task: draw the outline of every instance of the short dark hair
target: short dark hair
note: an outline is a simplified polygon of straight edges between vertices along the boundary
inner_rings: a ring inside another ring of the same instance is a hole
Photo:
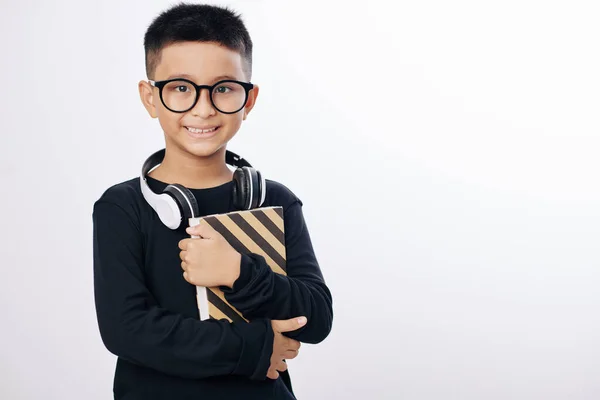
[[[213,42],[240,53],[244,62],[244,71],[250,80],[252,69],[252,49],[253,45],[249,34],[239,14],[228,8],[211,5],[178,3],[156,17],[148,28],[144,37],[145,59],[146,73],[149,79],[153,79],[156,67],[160,61],[161,51],[165,46],[179,42],[191,41],[204,42]]]

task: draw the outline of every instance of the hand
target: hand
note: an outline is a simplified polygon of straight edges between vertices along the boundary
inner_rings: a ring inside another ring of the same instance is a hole
[[[271,358],[271,363],[266,376],[271,379],[277,379],[279,376],[279,372],[287,371],[287,365],[284,361],[284,359],[294,359],[298,354],[301,345],[299,341],[294,340],[282,335],[282,332],[290,332],[298,329],[306,324],[306,318],[304,317],[285,320],[275,320],[271,321],[272,327],[274,334],[273,350]]]
[[[227,286],[232,287],[240,272],[241,254],[232,247],[223,236],[203,220],[199,225],[187,228],[186,232],[193,236],[199,236],[199,238],[189,238],[179,241],[181,263],[184,279],[193,285],[207,287]]]

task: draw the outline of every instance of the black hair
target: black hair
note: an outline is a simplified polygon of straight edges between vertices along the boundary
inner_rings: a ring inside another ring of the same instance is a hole
[[[183,41],[213,42],[240,53],[244,62],[244,71],[250,80],[252,69],[252,49],[253,45],[249,34],[239,14],[228,8],[211,5],[179,3],[164,11],[156,17],[146,31],[144,38],[146,75],[149,79],[153,79],[156,67],[160,61],[161,50],[168,45]]]

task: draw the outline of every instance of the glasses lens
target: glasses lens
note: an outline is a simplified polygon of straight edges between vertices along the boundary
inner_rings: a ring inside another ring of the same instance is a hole
[[[246,92],[243,86],[234,82],[223,82],[214,88],[212,94],[213,102],[217,109],[222,112],[229,113],[238,111],[243,107],[246,100]]]
[[[168,108],[175,111],[184,111],[190,109],[193,105],[196,95],[196,91],[193,85],[185,81],[172,81],[165,85],[162,92],[163,101]]]

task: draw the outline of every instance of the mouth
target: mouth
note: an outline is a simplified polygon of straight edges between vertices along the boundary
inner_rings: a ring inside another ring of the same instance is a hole
[[[214,135],[220,128],[220,126],[216,126],[200,128],[194,127],[185,126],[186,129],[191,136],[195,138],[206,138]]]

